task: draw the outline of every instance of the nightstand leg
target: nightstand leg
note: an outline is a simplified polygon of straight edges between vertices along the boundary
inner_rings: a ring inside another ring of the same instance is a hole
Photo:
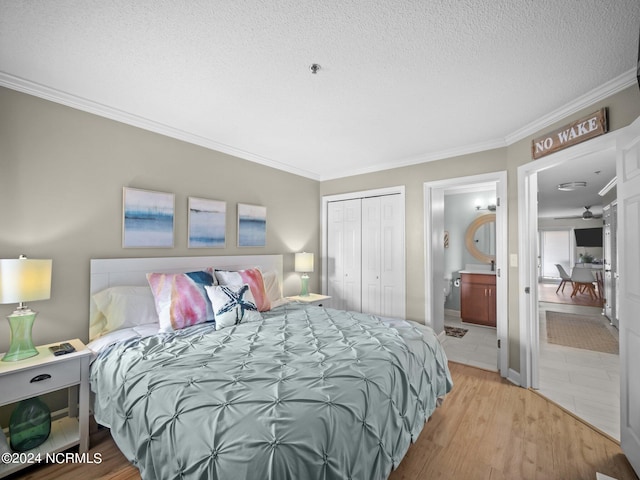
[[[81,378],[79,398],[79,426],[80,430],[79,453],[86,453],[89,449],[89,377],[89,358],[85,357],[82,361],[81,372]]]
[[[69,417],[78,418],[78,391],[79,385],[75,385],[68,388],[68,413]]]

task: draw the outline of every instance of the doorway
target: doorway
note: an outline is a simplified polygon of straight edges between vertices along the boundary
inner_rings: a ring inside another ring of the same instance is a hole
[[[445,193],[456,189],[460,190],[491,186],[496,190],[495,229],[496,319],[495,334],[492,330],[494,346],[496,350],[496,368],[504,378],[508,376],[507,311],[507,293],[508,279],[507,256],[507,172],[495,172],[491,173],[424,183],[425,241],[425,322],[444,338],[445,322],[445,294],[447,274],[445,264]]]
[[[570,171],[581,176],[580,180],[589,175],[588,184],[597,183],[598,171],[607,171],[606,176],[598,180],[605,185],[615,174],[616,151],[615,140],[604,138],[591,145],[583,144],[519,168],[520,210],[519,216],[520,238],[520,285],[526,286],[520,291],[521,333],[526,332],[529,341],[522,342],[521,361],[522,386],[535,388],[542,394],[614,439],[620,439],[620,421],[618,333],[603,314],[602,302],[580,302],[581,295],[566,294],[573,291],[571,283],[565,286],[564,297],[571,297],[572,302],[560,299],[563,293],[557,290],[560,285],[560,277],[554,285],[548,283],[555,262],[562,264],[561,257],[568,258],[569,265],[562,265],[570,275],[576,269],[592,268],[603,271],[602,247],[590,247],[588,252],[576,244],[575,231],[602,224],[601,216],[603,201],[596,211],[597,219],[584,219],[582,212],[586,205],[578,206],[575,215],[547,214],[540,196],[549,189],[557,189],[564,180],[563,171]],[[559,341],[552,331],[554,323],[562,321],[567,325],[579,319],[585,321],[572,332],[585,329],[588,324],[592,324],[611,340],[613,347],[608,350],[597,349],[590,345],[581,345],[570,338],[569,342]],[[568,232],[569,252],[552,252],[550,260],[543,265],[545,248],[558,248],[557,236],[563,237]],[[583,264],[579,261],[587,254],[594,257],[594,263]],[[557,200],[555,208],[562,209],[561,200]]]

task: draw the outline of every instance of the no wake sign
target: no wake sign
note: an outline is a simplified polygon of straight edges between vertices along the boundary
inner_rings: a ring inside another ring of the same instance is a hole
[[[572,123],[537,138],[532,141],[532,158],[536,159],[574,145],[603,134],[608,131],[607,118],[607,111],[605,107],[595,112]]]

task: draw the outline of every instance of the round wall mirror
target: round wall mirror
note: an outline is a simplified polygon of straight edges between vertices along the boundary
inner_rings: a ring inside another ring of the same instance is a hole
[[[472,222],[467,229],[465,236],[465,240],[466,248],[473,257],[483,262],[488,263],[495,260],[495,250],[496,246],[495,229],[495,214],[487,214],[478,217]]]

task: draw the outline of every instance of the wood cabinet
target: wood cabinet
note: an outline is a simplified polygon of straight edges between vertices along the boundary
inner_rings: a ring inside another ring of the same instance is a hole
[[[463,322],[481,325],[485,326],[496,327],[496,276],[492,274],[461,273],[461,319]]]

